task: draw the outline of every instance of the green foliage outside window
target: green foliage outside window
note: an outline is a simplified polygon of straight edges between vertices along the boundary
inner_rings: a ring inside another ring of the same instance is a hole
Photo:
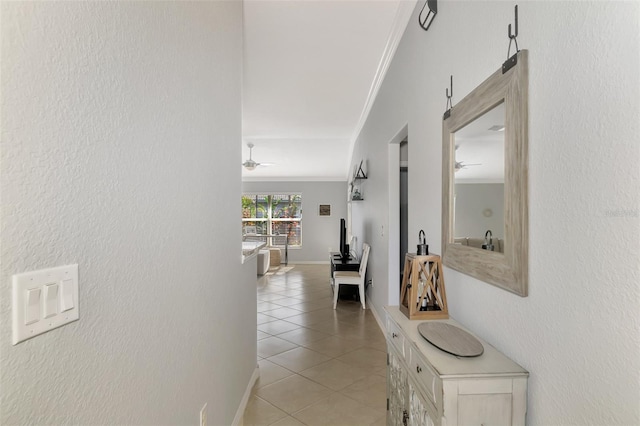
[[[243,234],[246,226],[255,226],[257,234],[288,235],[288,244],[291,246],[301,246],[302,195],[298,194],[244,194],[242,197],[242,210]]]

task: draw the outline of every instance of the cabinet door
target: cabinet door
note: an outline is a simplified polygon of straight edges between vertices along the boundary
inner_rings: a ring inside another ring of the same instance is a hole
[[[437,416],[435,409],[432,405],[424,396],[415,385],[410,378],[408,383],[409,393],[409,425],[414,426],[433,426],[437,424],[436,420]]]
[[[472,424],[489,426],[494,425],[512,425],[512,394],[480,394],[478,395],[458,395],[458,424],[463,425],[468,425]]]
[[[390,344],[388,345],[387,390],[388,404],[387,421],[387,425],[396,426],[403,426],[405,420],[406,410],[408,400],[407,383],[408,375],[406,370],[402,365],[400,357]]]

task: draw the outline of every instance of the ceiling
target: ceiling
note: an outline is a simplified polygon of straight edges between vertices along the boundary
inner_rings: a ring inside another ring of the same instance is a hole
[[[455,161],[463,163],[467,166],[455,172],[455,183],[504,183],[505,157],[504,131],[505,117],[505,108],[504,103],[500,103],[455,133]]]
[[[252,159],[261,163],[274,163],[269,166],[260,166],[251,172],[242,168],[243,180],[346,180],[349,175],[349,165],[354,139],[362,126],[389,62],[415,4],[406,0],[316,0],[244,0],[243,122],[242,161],[249,159],[248,142],[254,143]]]

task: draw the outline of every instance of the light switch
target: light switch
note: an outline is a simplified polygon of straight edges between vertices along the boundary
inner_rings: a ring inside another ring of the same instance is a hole
[[[44,286],[43,305],[43,318],[50,318],[58,314],[58,293],[59,287],[57,283],[51,283]]]
[[[63,266],[12,275],[12,344],[14,345],[48,331],[72,322],[79,319],[78,278],[78,264]]]
[[[74,308],[74,291],[73,280],[63,280],[61,284],[60,293],[60,312],[64,312]]]
[[[26,290],[24,324],[27,325],[32,324],[40,320],[40,309],[41,289],[38,288]]]

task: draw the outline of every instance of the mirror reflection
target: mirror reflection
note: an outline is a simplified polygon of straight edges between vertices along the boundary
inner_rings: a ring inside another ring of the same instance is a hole
[[[505,116],[504,102],[498,105],[459,130],[454,135],[455,148],[454,165],[454,243],[465,245],[471,247],[503,253],[505,241],[504,202],[505,162],[505,134],[504,130]]]

